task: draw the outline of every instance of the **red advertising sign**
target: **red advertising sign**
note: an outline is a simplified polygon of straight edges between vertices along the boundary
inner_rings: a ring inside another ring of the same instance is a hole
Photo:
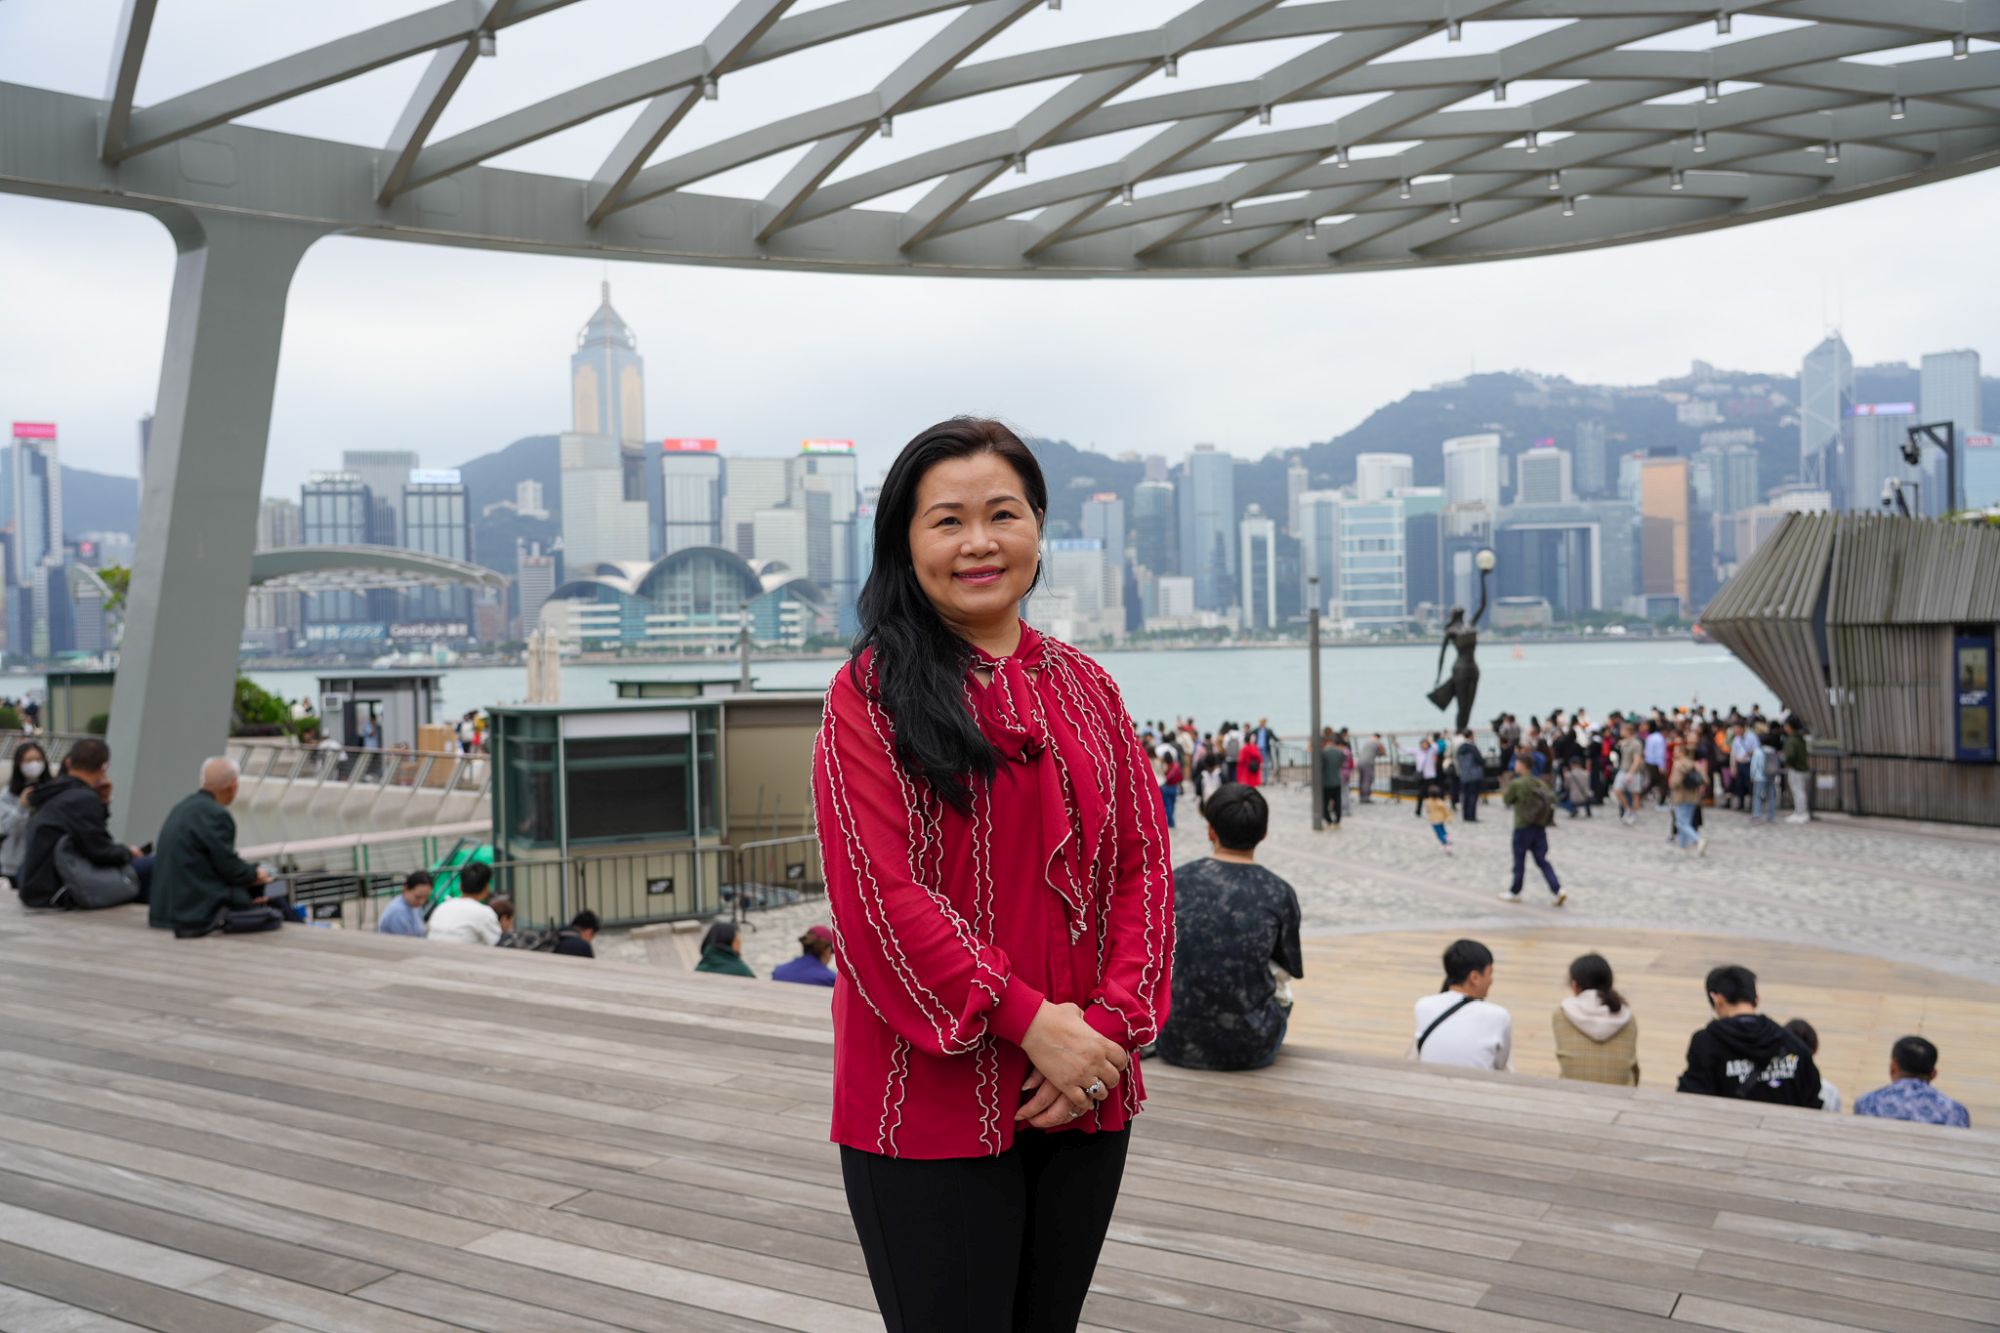
[[[1970,448],[1978,448],[1982,449],[1993,448],[1995,443],[1995,437],[1991,434],[1968,434],[1965,438],[1965,447]]]
[[[670,438],[663,441],[663,451],[667,453],[712,453],[717,451],[718,441],[712,438]]]
[[[57,429],[55,423],[14,422],[12,426],[12,435],[14,439],[43,439],[52,440],[57,438]]]

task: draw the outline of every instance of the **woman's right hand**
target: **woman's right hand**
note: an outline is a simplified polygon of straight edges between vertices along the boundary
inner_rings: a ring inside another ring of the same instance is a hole
[[[1022,1040],[1022,1048],[1045,1081],[1036,1098],[1021,1109],[1041,1114],[1036,1102],[1052,1106],[1057,1096],[1068,1103],[1068,1110],[1080,1116],[1095,1104],[1084,1090],[1094,1081],[1102,1081],[1107,1098],[1118,1086],[1131,1057],[1121,1046],[1100,1034],[1084,1020],[1081,1008],[1072,1003],[1058,1004],[1045,1000]]]

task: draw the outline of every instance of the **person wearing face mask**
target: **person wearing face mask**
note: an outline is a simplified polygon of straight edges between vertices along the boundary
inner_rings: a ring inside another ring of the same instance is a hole
[[[138,901],[145,902],[152,861],[137,848],[119,844],[109,833],[109,805],[111,794],[108,745],[94,737],[78,741],[65,757],[66,774],[47,784],[28,825],[17,886],[24,907],[51,907],[61,884],[56,864],[56,845],[67,835],[78,854],[98,866],[134,865],[141,887]]]
[[[12,772],[5,795],[0,797],[0,877],[12,886],[18,879],[27,844],[26,830],[34,809],[52,781],[45,751],[39,744],[30,741],[20,746],[13,758]]]

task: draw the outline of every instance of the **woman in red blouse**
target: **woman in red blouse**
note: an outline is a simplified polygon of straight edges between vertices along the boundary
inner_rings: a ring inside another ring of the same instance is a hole
[[[1169,845],[1151,768],[1110,677],[1085,655],[1022,624],[1017,609],[1037,578],[1047,486],[1030,451],[999,423],[959,417],[916,436],[889,471],[876,512],[873,565],[860,599],[857,653],[832,681],[814,754],[813,793],[837,948],[833,1137],[876,1296],[889,1330],[1071,1330],[1076,1326],[1122,1178],[1129,1125],[1145,1097],[1134,1049],[1152,1041],[1167,1019],[1174,927]]]

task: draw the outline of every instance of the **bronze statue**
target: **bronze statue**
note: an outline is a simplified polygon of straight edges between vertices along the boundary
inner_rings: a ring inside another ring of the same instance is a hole
[[[1455,699],[1457,704],[1455,734],[1466,733],[1472,716],[1479,675],[1475,657],[1478,624],[1487,608],[1487,580],[1491,571],[1487,561],[1481,561],[1479,605],[1469,622],[1462,605],[1451,609],[1440,648],[1438,672],[1442,678],[1445,648],[1455,646],[1457,653],[1449,679],[1437,685],[1427,696],[1439,710],[1445,710]]]

